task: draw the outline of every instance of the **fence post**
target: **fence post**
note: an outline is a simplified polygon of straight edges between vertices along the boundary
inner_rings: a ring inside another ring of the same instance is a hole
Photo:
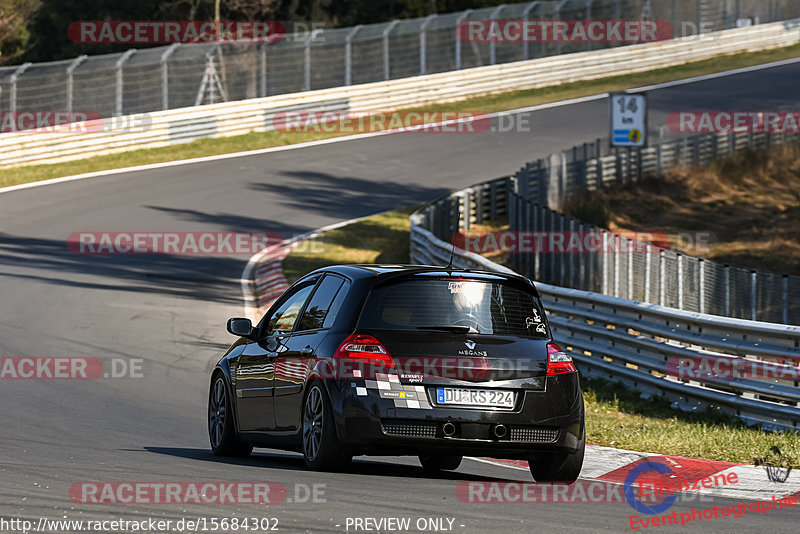
[[[705,313],[705,278],[704,274],[705,268],[705,261],[701,257],[698,261],[698,310],[701,314]]]
[[[492,38],[490,44],[489,65],[496,65],[496,40]],[[492,11],[490,15],[490,21],[493,22],[496,20],[500,13],[506,6],[505,4],[501,4]]]
[[[644,302],[650,303],[650,293],[651,271],[651,267],[652,247],[649,243],[646,245],[645,256],[645,271],[644,294]]]
[[[355,36],[363,26],[361,25],[357,25],[349,32],[345,39],[345,85],[348,86],[352,85],[352,42]]]
[[[456,21],[456,28],[455,51],[455,66],[456,70],[461,70],[462,66],[462,49],[461,42],[462,38],[461,25],[472,12],[472,9],[468,9],[459,16]]]
[[[754,321],[756,320],[756,302],[757,280],[757,271],[753,270],[750,277],[750,294],[751,320]]]
[[[574,275],[576,267],[575,252],[569,252],[569,288],[575,288]],[[569,225],[570,239],[574,235],[575,229],[575,219],[570,218]]]
[[[260,89],[259,94],[262,99],[268,95],[268,76],[267,53],[267,46],[269,45],[267,42],[259,43],[260,63],[261,76],[260,81]]]
[[[555,6],[553,20],[559,20],[561,17],[561,8],[570,0],[562,0]],[[556,54],[559,55],[561,54],[561,43],[559,39],[556,44]]]
[[[118,59],[115,65],[116,75],[116,97],[115,116],[123,116],[123,65],[136,51],[136,49],[129,49]]]
[[[730,295],[730,266],[726,264],[723,268],[723,313],[726,317],[730,315],[731,302]]]
[[[322,29],[318,28],[313,30],[304,43],[304,86],[306,91],[311,91],[311,44],[318,34],[322,32]]]
[[[73,60],[67,68],[66,72],[67,78],[67,88],[66,107],[66,111],[71,114],[73,107],[74,83],[74,72],[78,66],[88,59],[88,55],[80,55]]]
[[[33,63],[27,62],[19,66],[13,73],[10,78],[9,82],[11,87],[10,90],[10,98],[9,109],[12,113],[16,111],[17,105],[17,82],[19,78]]]
[[[586,9],[585,20],[587,25],[591,19],[591,10],[594,0],[586,0]],[[587,51],[592,51],[592,43],[590,39],[587,39]]]
[[[683,255],[679,253],[677,255],[677,276],[678,296],[678,300],[677,307],[680,311],[684,309],[684,289],[683,266]]]
[[[607,296],[608,292],[608,255],[607,250],[608,246],[608,232],[604,230],[602,236],[602,263],[601,267],[602,271],[602,280],[601,293]]]
[[[665,251],[662,249],[659,253],[659,306],[665,306]]]
[[[638,244],[632,240],[628,240],[629,249],[628,250],[627,278],[627,300],[633,300],[633,254],[634,246],[638,251]]]
[[[432,14],[425,19],[421,26],[419,38],[420,40],[420,74],[422,75],[426,74],[427,66],[427,40],[426,33],[429,26],[437,16],[436,14]]]
[[[621,236],[615,234],[613,235],[614,249],[614,296],[619,298],[620,290],[620,257],[619,248],[621,245]]]
[[[390,49],[389,38],[392,31],[399,23],[399,20],[394,20],[383,30],[383,51],[384,73],[384,80],[391,80],[390,65]]]
[[[531,11],[539,4],[539,1],[534,1],[529,4],[525,9],[522,14],[522,19],[526,21],[529,20],[529,16]],[[529,59],[529,43],[527,39],[523,39],[523,59],[525,60]]]
[[[785,324],[789,324],[788,310],[789,288],[788,289],[789,275],[783,275],[782,286],[782,322]]]
[[[162,79],[162,110],[169,110],[169,104],[168,59],[181,44],[176,42],[170,45],[161,55],[160,59]],[[262,58],[262,74],[266,79],[266,57],[265,44],[260,45],[263,49]],[[263,82],[263,87],[265,87],[265,82]],[[266,94],[261,95],[266,97]]]

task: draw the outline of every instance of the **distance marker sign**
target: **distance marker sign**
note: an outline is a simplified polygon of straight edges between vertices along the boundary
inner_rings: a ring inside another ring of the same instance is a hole
[[[643,94],[611,93],[610,98],[611,134],[611,146],[616,147],[646,147],[647,123],[647,96]]]

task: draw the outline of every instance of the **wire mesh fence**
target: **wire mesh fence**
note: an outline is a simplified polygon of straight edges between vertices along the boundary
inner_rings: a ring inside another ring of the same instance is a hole
[[[546,39],[477,41],[459,37],[458,26],[471,21],[523,21],[662,20],[670,23],[677,37],[796,18],[800,16],[800,0],[556,0],[528,2],[349,28],[326,29],[291,36],[273,43],[179,44],[47,63],[0,67],[0,110],[88,110],[107,116],[149,112],[215,102],[237,100],[387,80],[623,45],[618,42],[564,42]]]

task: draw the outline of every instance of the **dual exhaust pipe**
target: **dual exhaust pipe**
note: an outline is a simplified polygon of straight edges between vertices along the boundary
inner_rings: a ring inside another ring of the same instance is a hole
[[[491,433],[495,438],[500,439],[505,438],[508,434],[508,430],[506,426],[501,424],[496,424],[491,428]],[[446,437],[451,437],[456,433],[456,428],[454,424],[450,422],[446,422],[441,426],[442,434]]]

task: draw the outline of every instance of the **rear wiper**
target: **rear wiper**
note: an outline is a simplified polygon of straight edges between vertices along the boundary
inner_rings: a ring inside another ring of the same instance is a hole
[[[429,326],[418,326],[417,329],[426,330],[430,330],[450,332],[468,334],[476,334],[480,333],[473,327],[464,325],[431,325]]]

